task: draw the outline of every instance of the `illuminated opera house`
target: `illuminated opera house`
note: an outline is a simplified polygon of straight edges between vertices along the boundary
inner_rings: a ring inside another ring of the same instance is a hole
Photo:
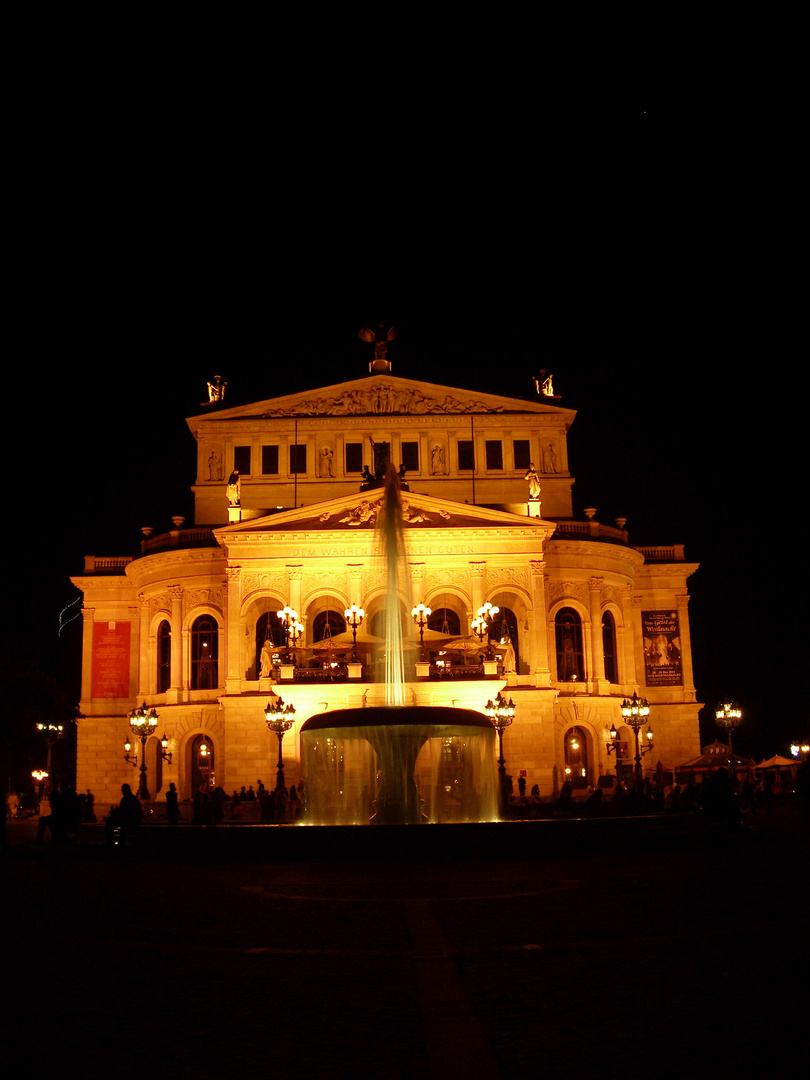
[[[515,704],[514,720],[503,738],[507,772],[549,798],[567,777],[579,788],[603,783],[635,765],[636,743],[621,706],[635,694],[648,703],[655,750],[642,758],[645,776],[660,762],[668,771],[699,754],[698,713],[690,647],[687,580],[697,566],[684,560],[683,547],[632,547],[622,521],[601,525],[592,511],[574,521],[566,435],[576,416],[538,379],[536,395],[518,399],[394,376],[383,346],[361,378],[231,408],[219,383],[211,387],[212,403],[187,421],[197,446],[193,525],[178,517],[169,531],[146,534],[137,557],[85,557],[84,573],[72,579],[83,594],[83,669],[78,736],[77,789],[90,788],[101,805],[119,800],[122,782],[136,787],[142,755],[149,798],[161,800],[172,781],[183,800],[218,785],[226,792],[275,783],[280,744],[287,784],[302,778],[300,727],[309,717],[332,709],[359,709],[382,701],[386,639],[382,618],[385,583],[375,531],[389,462],[399,472],[406,557],[399,598],[406,641],[405,692],[407,703],[483,710],[500,693]],[[279,696],[293,721],[281,744],[267,726],[265,706]],[[132,712],[143,705],[159,719],[125,754]]]

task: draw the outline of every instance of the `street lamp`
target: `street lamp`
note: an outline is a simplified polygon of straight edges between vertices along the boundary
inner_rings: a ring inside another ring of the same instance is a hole
[[[284,734],[294,725],[296,708],[291,704],[285,705],[281,697],[271,692],[271,698],[265,709],[265,716],[268,729],[276,733],[278,740],[278,754],[276,791],[285,790],[284,779],[284,767],[282,757],[282,746]]]
[[[352,630],[353,638],[353,644],[352,661],[356,663],[358,661],[357,646],[356,648],[357,631],[363,620],[365,615],[365,611],[354,603],[350,608],[345,609],[344,616]]]
[[[140,777],[138,797],[143,800],[151,798],[147,787],[147,770],[145,758],[145,747],[148,740],[156,731],[158,723],[158,715],[154,708],[147,710],[144,702],[141,707],[134,709],[128,716],[130,727],[134,736],[141,741],[141,756]],[[125,743],[125,759],[131,763],[137,764],[137,757],[133,760],[130,755],[132,744],[128,739]]]
[[[635,764],[634,771],[636,788],[640,787],[642,782],[641,756],[653,750],[653,736],[652,729],[648,726],[645,736],[648,741],[646,746],[640,746],[639,735],[640,729],[647,721],[650,710],[649,702],[645,699],[640,699],[636,691],[634,691],[632,698],[624,700],[621,707],[622,716],[625,723],[633,730],[635,741]]]
[[[479,608],[476,617],[471,622],[471,627],[482,645],[485,636],[487,635],[489,627],[495,616],[499,611],[499,607],[493,605],[488,602]],[[488,641],[487,646],[488,654],[490,650],[490,645]]]
[[[803,760],[807,759],[810,754],[810,744],[806,742],[799,744],[791,744],[790,751],[793,757],[800,758]]]
[[[289,606],[286,606],[277,612],[277,616],[281,622],[284,630],[285,640],[285,649],[289,649],[290,636],[293,625],[298,624],[298,615],[296,611]]]
[[[606,729],[607,740],[606,747],[608,755],[612,753],[616,753],[616,767],[617,783],[621,786],[622,776],[622,764],[620,759],[623,755],[623,750],[624,744],[619,738],[619,732],[612,722],[610,729]]]
[[[427,625],[432,610],[421,602],[413,608],[411,613],[414,620],[419,629],[420,639],[420,655],[424,655],[424,630]]]
[[[515,705],[511,698],[507,701],[499,691],[496,699],[488,701],[485,707],[485,712],[495,727],[499,742],[499,753],[498,766],[501,809],[505,810],[506,802],[507,782],[506,778],[505,761],[503,750],[503,740],[504,730],[513,723],[515,712]]]
[[[739,724],[742,718],[742,712],[735,703],[728,702],[720,705],[716,711],[716,720],[717,724],[725,728],[727,733],[728,738],[729,760],[732,777],[736,777],[736,770],[734,765],[732,739],[733,733],[736,728]]]
[[[36,723],[37,730],[45,734],[47,746],[47,756],[45,777],[48,777],[52,770],[52,755],[53,747],[56,740],[64,738],[64,725],[48,723]],[[51,789],[51,783],[49,779],[45,789],[49,793]]]

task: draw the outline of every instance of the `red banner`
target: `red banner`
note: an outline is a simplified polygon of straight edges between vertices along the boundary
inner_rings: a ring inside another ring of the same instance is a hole
[[[130,696],[130,622],[94,622],[93,633],[91,692],[93,698],[126,698]]]

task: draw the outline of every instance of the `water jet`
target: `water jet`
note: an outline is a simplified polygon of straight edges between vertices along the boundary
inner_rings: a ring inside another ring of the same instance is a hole
[[[307,781],[307,822],[314,824],[358,824],[405,825],[426,823],[494,821],[498,816],[498,785],[495,758],[496,729],[486,716],[469,709],[405,704],[404,652],[398,582],[404,544],[399,478],[389,460],[378,529],[386,573],[385,622],[385,705],[329,711],[311,716],[301,727],[302,764]]]

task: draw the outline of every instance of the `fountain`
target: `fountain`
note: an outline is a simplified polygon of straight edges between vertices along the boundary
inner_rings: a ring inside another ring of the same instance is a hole
[[[307,781],[307,820],[313,824],[372,824],[392,825],[497,820],[498,796],[494,726],[482,713],[450,707],[405,705],[404,652],[398,588],[399,570],[404,550],[399,477],[389,461],[378,528],[386,572],[385,633],[385,705],[341,710],[314,715],[301,726],[302,763]]]

